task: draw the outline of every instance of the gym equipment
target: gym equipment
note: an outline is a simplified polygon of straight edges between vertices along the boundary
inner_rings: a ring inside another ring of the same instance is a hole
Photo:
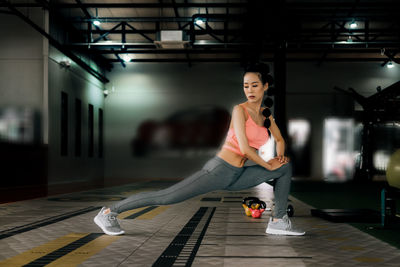
[[[242,204],[243,207],[245,211],[245,214],[250,217],[251,216],[252,216],[251,210],[249,209],[251,206],[251,204],[258,203],[260,202],[259,198],[255,197],[247,197],[243,199]],[[249,202],[252,201],[252,203]]]
[[[293,217],[294,213],[294,207],[293,206],[289,204],[287,208],[287,213],[289,217]]]
[[[400,148],[391,155],[388,163],[386,173],[387,182],[384,187],[381,191],[381,225],[385,228],[393,224],[398,224],[400,221],[400,219],[396,213],[396,199],[400,199]]]
[[[390,186],[395,188],[400,189],[400,149],[399,149],[393,153],[390,158],[387,166],[386,175],[387,181]]]
[[[253,201],[249,201],[251,202],[249,203],[250,207],[249,209],[253,218],[260,218],[262,214],[265,210],[266,206],[266,203],[264,201],[260,201],[260,199],[258,203],[253,203]]]
[[[243,207],[246,215],[250,217],[251,215],[255,218],[259,218],[264,211],[271,211],[272,209],[266,207],[266,203],[258,198],[256,197],[247,197],[243,199],[242,204]],[[294,213],[294,209],[293,205],[289,204],[287,208],[287,213],[289,217],[293,217]],[[257,213],[261,212],[260,213],[260,214]]]
[[[399,102],[400,90],[400,81],[389,86],[382,90],[379,86],[376,93],[368,97],[364,97],[352,88],[348,88],[348,90],[344,90],[335,86],[334,90],[344,93],[350,96],[362,106],[363,110],[354,114],[361,120],[363,124],[361,146],[360,150],[361,158],[360,163],[357,167],[354,174],[354,180],[365,181],[371,181],[374,174],[373,159],[373,144],[370,140],[374,140],[373,135],[373,127],[380,123],[398,121],[400,116]]]
[[[400,198],[400,190],[397,189],[389,186],[387,186],[381,190],[381,226],[385,228],[400,221],[396,214],[396,198]]]

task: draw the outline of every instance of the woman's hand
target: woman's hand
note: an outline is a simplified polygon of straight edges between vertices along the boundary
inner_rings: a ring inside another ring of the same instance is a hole
[[[269,163],[271,167],[268,169],[272,171],[277,169],[281,167],[281,166],[285,164],[283,163],[282,163],[276,158],[274,158],[270,160],[266,163]]]
[[[276,159],[281,163],[285,164],[289,162],[291,160],[287,157],[283,156],[278,156],[273,159]]]

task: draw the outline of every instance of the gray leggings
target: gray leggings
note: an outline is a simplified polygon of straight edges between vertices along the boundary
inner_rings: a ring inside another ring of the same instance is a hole
[[[259,165],[248,166],[244,167],[236,167],[230,164],[219,157],[215,156],[206,163],[201,170],[193,174],[181,181],[167,188],[157,191],[143,192],[132,195],[125,199],[111,206],[110,209],[114,212],[120,213],[129,210],[146,206],[155,205],[167,205],[177,203],[196,196],[202,194],[217,190],[239,191],[251,188],[265,182],[273,180],[274,184],[275,210],[273,215],[277,218],[282,218],[286,213],[288,196],[290,188],[292,173],[292,167],[290,162],[273,171],[270,171]]]

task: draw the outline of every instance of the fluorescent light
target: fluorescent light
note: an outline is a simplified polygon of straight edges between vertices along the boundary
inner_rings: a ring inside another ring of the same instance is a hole
[[[94,25],[98,26],[102,23],[98,20],[94,20],[93,23]]]
[[[354,21],[350,23],[350,28],[354,29],[355,28],[357,27],[357,23]]]
[[[71,64],[71,62],[69,58],[65,57],[63,59],[59,61],[59,64],[64,67],[69,68]]]
[[[196,18],[195,21],[196,24],[200,26],[204,24],[204,19],[200,18]]]
[[[125,62],[130,62],[132,59],[128,54],[124,54],[119,57]]]
[[[393,68],[394,66],[395,65],[391,62],[393,61],[389,61],[387,65],[387,68]]]

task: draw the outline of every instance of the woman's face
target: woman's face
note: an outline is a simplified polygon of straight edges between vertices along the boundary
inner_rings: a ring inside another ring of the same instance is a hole
[[[261,102],[263,99],[264,93],[268,88],[268,83],[265,83],[265,85],[263,85],[258,73],[253,72],[249,72],[244,75],[243,87],[244,91],[249,103],[250,102],[254,103]]]

